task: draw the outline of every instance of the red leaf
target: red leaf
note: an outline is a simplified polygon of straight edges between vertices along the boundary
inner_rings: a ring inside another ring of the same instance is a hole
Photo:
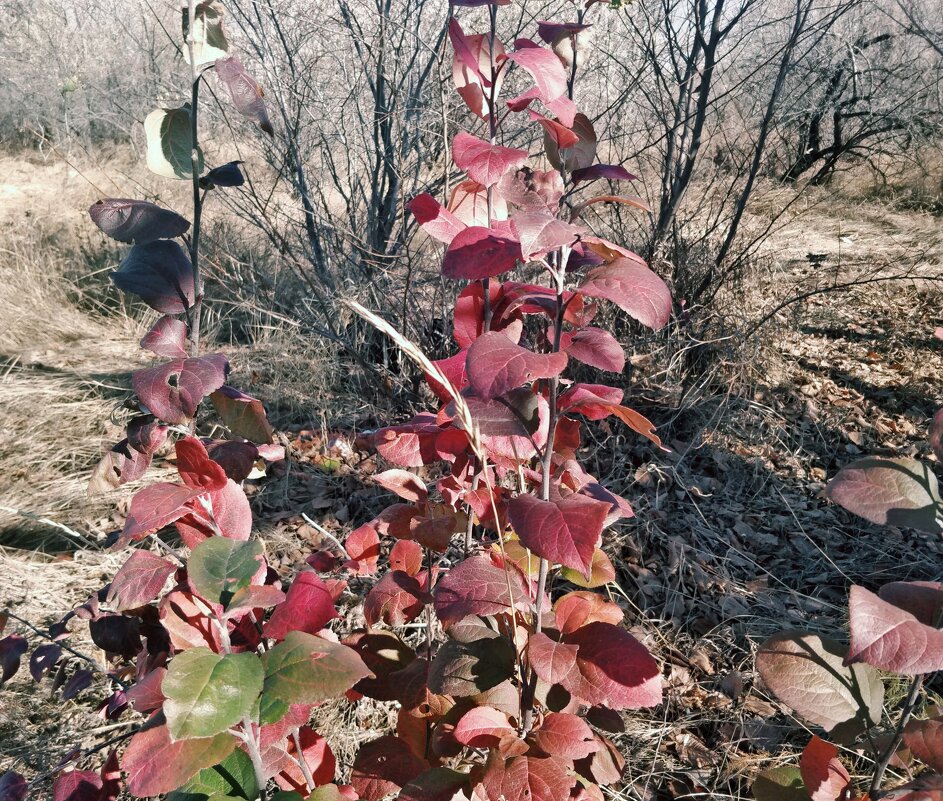
[[[535,171],[525,168],[516,172],[506,174],[496,189],[508,202],[528,211],[540,211],[556,214],[559,208],[559,202],[564,193],[564,188],[562,178],[557,170]]]
[[[579,290],[585,296],[607,299],[614,303],[645,326],[656,330],[667,324],[671,313],[671,295],[665,282],[646,266],[626,258],[619,258],[609,264],[596,268],[589,273],[586,280]]]
[[[529,610],[531,594],[521,575],[515,569],[499,567],[488,556],[476,556],[465,560],[450,570],[437,586],[434,592],[434,602],[437,615],[445,627],[470,615],[486,616],[509,612],[514,605]],[[509,584],[514,598],[508,595]]]
[[[102,788],[102,780],[98,773],[90,771],[71,770],[60,774],[53,784],[53,801],[99,801]]]
[[[536,354],[512,342],[502,332],[486,332],[469,347],[466,368],[470,384],[476,395],[487,400],[500,396],[535,379],[555,377],[565,369],[568,359],[565,353]]]
[[[800,772],[807,791],[813,801],[840,801],[846,798],[851,782],[850,776],[838,758],[838,748],[815,735],[804,750],[800,758]]]
[[[565,763],[553,758],[536,758],[532,756],[519,756],[506,761],[494,751],[487,761],[482,781],[488,799],[504,799],[504,801],[559,801],[567,796],[577,780],[575,776],[568,773]]]
[[[395,543],[390,552],[389,561],[391,570],[402,571],[411,576],[415,576],[422,570],[423,549],[416,541],[401,540]]]
[[[100,773],[102,781],[102,791],[97,801],[117,801],[121,791],[121,771],[118,760],[117,751],[113,749],[110,753],[102,767]]]
[[[185,484],[191,488],[209,491],[219,490],[226,485],[228,479],[222,467],[210,458],[202,442],[193,436],[188,435],[182,438],[175,443],[178,473]]]
[[[136,549],[113,577],[109,590],[106,602],[119,612],[138,607],[151,602],[156,598],[164,586],[167,579],[175,570],[174,564],[150,552]]]
[[[263,93],[258,84],[246,70],[240,59],[235,55],[215,61],[215,68],[217,76],[229,94],[234,106],[246,118],[259,125],[262,130],[270,136],[274,135],[263,98]]]
[[[534,732],[534,741],[537,747],[547,755],[572,760],[581,759],[599,750],[601,746],[596,740],[591,729],[585,721],[576,715],[567,713],[550,713],[544,719],[539,729]]]
[[[560,412],[581,414],[592,420],[600,420],[612,414],[611,407],[620,404],[624,394],[623,390],[605,385],[596,384],[576,383],[560,395],[558,399],[558,408]]]
[[[544,128],[545,136],[545,149],[549,157],[550,153],[569,148],[579,143],[579,137],[569,129],[556,120],[552,120],[529,109],[530,119],[537,122]]]
[[[461,64],[481,85],[490,87],[490,69],[490,55],[487,65],[482,63],[480,47],[473,53],[469,40],[457,19],[451,15],[448,24],[448,32],[455,54],[456,62]]]
[[[259,449],[254,443],[232,440],[210,440],[205,443],[207,452],[211,459],[222,467],[227,476],[237,483],[244,481],[252,472],[255,462],[260,456]]]
[[[252,527],[252,516],[249,501],[241,487],[229,478],[222,489],[209,492],[205,498],[196,498],[187,503],[188,513],[175,522],[176,528],[187,547],[194,547],[203,540],[211,536],[222,536],[236,540],[248,540]]]
[[[175,212],[146,201],[127,199],[109,198],[96,201],[89,209],[89,214],[96,225],[108,236],[122,243],[143,243],[159,239],[168,239],[183,235],[190,227],[190,222]]]
[[[565,351],[570,357],[596,368],[621,374],[625,366],[625,355],[622,347],[612,334],[602,329],[591,327],[581,329],[573,333],[569,332],[562,332],[560,342],[561,350]]]
[[[849,598],[849,617],[850,643],[845,665],[864,662],[885,671],[908,675],[915,675],[943,669],[943,631],[921,622],[909,612],[883,600],[873,593],[860,586],[851,586]]]
[[[492,193],[491,213],[489,219],[488,194],[487,189],[477,182],[470,180],[466,180],[457,185],[453,190],[449,200],[448,208],[460,222],[467,226],[476,226],[488,228],[490,223],[497,229],[498,222],[507,219],[507,207],[502,197],[497,193]],[[495,230],[496,234],[501,232]]]
[[[567,128],[569,136],[561,137],[559,131],[553,126],[544,125],[545,134],[544,139],[545,152],[548,160],[554,168],[571,172],[589,167],[593,164],[597,148],[597,137],[591,121],[582,112],[574,115]],[[565,149],[565,159],[561,159],[561,151]],[[574,218],[578,212],[574,211]],[[565,118],[562,122],[567,123]]]
[[[472,280],[477,280],[496,276],[513,269],[521,256],[520,243],[515,240],[499,235],[490,228],[479,226],[470,226],[457,234],[449,246],[442,263],[442,273],[445,277]]]
[[[229,386],[224,385],[211,394],[211,402],[226,426],[232,434],[258,444],[266,444],[271,443],[274,432],[267,418],[263,404],[260,400]]]
[[[510,725],[507,715],[491,707],[484,706],[473,708],[463,715],[455,727],[453,735],[458,742],[470,747],[490,749],[498,746],[502,738],[510,734],[516,734],[516,729]]]
[[[619,606],[605,600],[600,594],[580,590],[568,593],[557,600],[554,605],[554,611],[557,627],[562,634],[566,635],[589,623],[599,621],[617,625],[623,620],[623,612]]]
[[[878,592],[880,598],[914,615],[920,622],[936,628],[943,619],[943,584],[936,582],[892,582],[881,587]]]
[[[456,165],[467,173],[469,178],[486,187],[492,187],[507,173],[523,166],[528,156],[527,151],[494,145],[462,131],[454,137],[452,144],[452,156]]]
[[[323,737],[308,726],[302,726],[298,731],[298,740],[301,746],[301,753],[315,786],[322,786],[333,781],[336,770],[336,760],[332,751]],[[296,792],[308,796],[306,778],[297,762],[298,750],[293,737],[289,737],[286,752],[289,757],[283,769],[274,777],[277,785],[283,790]]]
[[[186,349],[187,327],[185,321],[167,315],[160,317],[140,342],[140,346],[164,358],[184,358],[188,355]]]
[[[428,193],[424,193],[415,197],[407,204],[407,208],[412,212],[423,231],[433,238],[446,244],[450,244],[457,234],[464,230],[467,226]]]
[[[903,738],[906,745],[919,759],[935,771],[943,772],[943,717],[920,721],[910,721],[904,729]]]
[[[368,524],[359,527],[348,535],[345,546],[349,559],[344,563],[345,567],[360,575],[369,575],[376,572],[380,553],[379,537],[374,527]]]
[[[436,447],[437,440],[443,433],[443,429],[437,424],[434,416],[430,414],[420,414],[404,424],[380,429],[371,438],[379,454],[392,463],[404,467],[416,467],[441,461],[442,457]]]
[[[338,616],[330,589],[314,572],[306,571],[297,574],[288,589],[285,602],[279,605],[264,626],[263,635],[268,638],[282,640],[290,631],[299,630],[315,635],[332,620]]]
[[[176,241],[158,240],[133,246],[122,261],[117,271],[112,272],[110,276],[115,285],[124,292],[135,294],[154,309],[164,314],[179,314],[192,306],[194,301],[194,280],[192,266],[186,253]]]
[[[384,575],[382,579],[370,590],[364,602],[364,617],[370,627],[381,621],[391,626],[401,626],[409,623],[421,614],[428,599],[428,593],[424,592],[418,580],[405,572],[393,570]]]
[[[350,782],[357,792],[359,797],[365,801],[379,801],[385,796],[396,792],[429,767],[429,762],[413,754],[405,742],[394,736],[385,736],[362,745],[353,764]]]
[[[566,222],[546,212],[540,211],[525,211],[511,217],[511,227],[520,241],[521,253],[525,261],[534,260],[563,247],[574,244],[584,229]]]
[[[166,726],[162,725],[139,732],[133,736],[122,758],[122,766],[127,776],[127,789],[134,797],[143,798],[173,791],[177,789],[200,770],[222,762],[235,748],[236,740],[230,733],[223,733],[211,738],[186,739],[172,742]]]
[[[453,317],[453,333],[455,340],[459,347],[464,349],[471,345],[483,331],[484,298],[483,293],[483,285],[477,282],[470,284],[463,289],[456,300]],[[489,299],[493,310],[496,306],[501,293],[501,284],[497,282],[489,282]]]
[[[637,176],[633,175],[620,165],[611,165],[597,164],[582,169],[574,170],[572,173],[571,178],[574,184],[584,181],[590,181],[602,178],[609,180],[636,180]]]
[[[543,102],[548,103],[567,94],[567,75],[564,66],[553,52],[527,39],[518,39],[515,43],[515,50],[506,57],[530,73],[540,94],[540,98]]]
[[[654,425],[645,417],[639,413],[627,407],[619,405],[613,405],[608,408],[613,415],[617,417],[630,428],[639,434],[648,439],[660,448],[665,449],[660,439],[655,432]]]
[[[528,644],[528,661],[539,677],[548,684],[558,684],[565,687],[573,683],[578,672],[576,660],[578,648],[573,645],[555,641],[542,631],[531,635]]]
[[[456,19],[452,17],[449,23],[449,33],[455,53],[453,61],[453,82],[458,92],[472,112],[483,119],[487,119],[490,113],[489,104],[491,63],[489,36],[479,34],[465,35]],[[505,51],[501,42],[496,37],[494,49],[496,65],[505,58]],[[503,71],[496,76],[494,96],[499,96],[503,77]],[[489,90],[484,92],[483,86]]]
[[[425,504],[428,498],[428,492],[424,483],[413,473],[403,470],[393,469],[374,475],[372,478],[376,483],[410,503]]]
[[[145,488],[137,492],[132,499],[125,525],[119,541],[126,542],[137,540],[179,519],[189,512],[187,503],[196,496],[202,494],[202,490],[198,490],[182,485],[163,482]]]
[[[513,498],[509,505],[509,518],[512,526],[523,544],[538,556],[588,574],[594,549],[602,531],[603,523],[609,511],[610,505],[579,495],[572,495],[558,500],[548,501],[541,500],[532,495],[524,494]]]
[[[132,385],[139,399],[156,417],[170,424],[185,424],[194,416],[200,403],[207,395],[221,387],[225,380],[229,367],[227,358],[219,353],[200,357],[174,360],[155,367],[137,371],[132,374]]]

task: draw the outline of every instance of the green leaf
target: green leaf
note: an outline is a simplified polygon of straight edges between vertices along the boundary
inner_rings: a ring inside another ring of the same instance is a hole
[[[234,540],[223,537],[212,537],[203,541],[193,550],[188,565],[188,575],[193,588],[206,600],[227,605],[236,592],[248,586],[259,569],[264,548],[259,540],[245,541]]]
[[[166,698],[163,708],[171,738],[177,740],[195,737],[209,737],[226,730],[251,714],[261,692],[264,674],[260,660],[255,653],[229,654],[222,656],[205,647],[198,647],[181,653],[174,657],[163,680],[161,689]]]
[[[809,801],[809,794],[806,789],[798,766],[785,766],[765,771],[757,775],[752,787],[753,796],[758,801]]]
[[[276,723],[282,719],[289,711],[289,704],[279,699],[274,697],[270,693],[263,692],[260,700],[259,721],[261,725],[267,725]]]
[[[237,749],[222,762],[212,767],[203,769],[177,790],[167,796],[166,801],[204,801],[220,797],[245,799],[255,801],[259,795],[259,788],[251,761],[245,751]]]
[[[372,675],[357,653],[348,647],[304,632],[295,631],[289,633],[283,641],[264,654],[262,658],[265,670],[264,693],[271,698],[281,700],[287,703],[316,703],[343,694],[361,679]]]
[[[844,665],[847,648],[827,638],[801,631],[786,631],[773,636],[761,645],[756,658],[756,667],[767,687],[798,715],[828,731],[856,717],[876,723],[880,722],[883,708],[884,686],[878,671],[866,664]]]
[[[191,152],[192,154],[191,113],[189,103],[177,108],[159,108],[147,115],[144,122],[147,151],[147,166],[153,172],[164,177],[180,179],[190,179],[192,172]],[[197,171],[202,173],[204,165],[202,151],[198,150],[198,160]]]
[[[223,28],[223,9],[213,0],[205,0],[196,5],[192,27],[194,64],[199,67],[212,63],[228,54],[229,44]],[[183,31],[185,39],[189,31],[187,7],[183,8]],[[189,48],[184,46],[183,50],[185,59],[189,63]]]
[[[270,801],[304,801],[304,798],[298,793],[294,791],[279,791],[270,797]],[[316,794],[309,797],[312,798],[316,798]]]

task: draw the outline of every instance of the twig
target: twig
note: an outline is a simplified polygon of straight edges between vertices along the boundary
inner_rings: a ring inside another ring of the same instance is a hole
[[[914,677],[893,737],[886,750],[877,762],[870,787],[869,794],[871,798],[877,798],[884,775],[902,739],[904,729],[910,720],[926,675],[921,674]]]
[[[349,560],[350,558],[349,554],[341,542],[332,534],[312,519],[307,514],[303,513],[301,515],[305,522],[313,527],[325,537],[329,539],[342,553],[345,558]]]

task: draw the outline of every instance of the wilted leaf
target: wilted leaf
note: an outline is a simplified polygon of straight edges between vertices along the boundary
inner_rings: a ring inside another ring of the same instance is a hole
[[[118,270],[111,273],[110,277],[117,287],[123,291],[136,295],[153,308],[164,314],[180,314],[194,304],[194,277],[189,257],[177,242],[169,240],[156,240],[147,243],[133,245],[121,263]]]
[[[831,500],[850,511],[874,523],[888,525],[910,527],[936,534],[943,532],[940,521],[941,505],[937,479],[927,465],[912,459],[898,458],[867,457],[856,461],[842,469],[827,485],[825,493]]]
[[[262,130],[270,136],[274,136],[274,131],[271,125],[263,98],[263,93],[257,82],[246,70],[240,59],[234,55],[216,61],[215,67],[218,78],[229,94],[234,106],[243,116],[259,125]]]
[[[191,120],[190,105],[186,104],[178,108],[158,108],[146,116],[144,123],[146,138],[147,166],[153,172],[163,177],[181,179],[190,179],[194,168],[191,158],[193,147],[191,132]],[[199,174],[203,169],[203,153],[198,148],[196,170]]]
[[[193,43],[193,62],[195,66],[201,67],[226,56],[229,49],[229,44],[223,28],[223,10],[215,0],[204,0],[195,6],[194,19],[191,21],[187,20],[187,7],[184,5],[184,37],[191,36]],[[185,59],[190,63],[189,48],[184,46],[183,51]]]
[[[514,671],[515,651],[510,642],[504,638],[495,637],[467,642],[448,640],[440,647],[432,661],[428,677],[428,686],[433,692],[458,697],[474,696],[494,687],[510,677]]]
[[[119,198],[109,198],[96,201],[89,209],[89,214],[96,225],[108,236],[120,242],[141,244],[159,239],[169,239],[183,235],[190,229],[190,222],[175,212],[147,201]]]
[[[271,443],[274,431],[268,421],[261,401],[229,386],[225,385],[212,393],[210,397],[214,407],[232,434],[258,444]]]
[[[752,786],[753,797],[758,801],[809,801],[809,794],[805,788],[800,769],[796,766],[785,766],[777,768],[773,768],[762,772],[757,775]]]
[[[765,684],[777,697],[802,717],[828,731],[857,717],[870,719],[874,723],[878,723],[882,715],[884,688],[879,675],[870,667],[862,665],[844,666],[845,649],[834,641],[808,633],[792,631],[775,635],[764,642],[757,653],[756,666]]]
[[[597,148],[597,136],[590,120],[583,113],[578,113],[567,127],[577,141],[566,144],[558,141],[559,137],[554,135],[553,131],[545,126],[544,146],[548,161],[557,169],[565,168],[568,173],[583,169],[590,168],[594,161]],[[565,149],[565,159],[561,160],[560,151]]]
[[[61,647],[53,643],[47,643],[36,648],[31,655],[29,663],[29,669],[32,677],[37,683],[56,665],[63,651]]]

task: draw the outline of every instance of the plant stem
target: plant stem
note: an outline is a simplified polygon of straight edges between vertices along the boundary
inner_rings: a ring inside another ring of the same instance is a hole
[[[193,33],[196,15],[196,0],[188,0],[188,24],[186,38],[191,74],[191,106],[190,111],[191,133],[191,176],[193,207],[193,222],[189,248],[189,253],[193,272],[194,288],[194,304],[190,312],[190,325],[191,357],[199,354],[201,327],[201,316],[203,297],[203,284],[200,271],[199,254],[202,205],[201,190],[199,182],[200,174],[198,128],[199,87],[202,75],[195,61]]]
[[[262,761],[260,748],[257,734],[250,719],[246,717],[242,721],[246,749],[251,761],[259,789],[259,801],[266,801],[267,796],[266,789],[267,780],[265,776],[265,769]],[[299,762],[303,761],[299,747]],[[296,740],[296,747],[299,745]]]
[[[876,764],[870,787],[869,794],[871,798],[876,798],[880,791],[882,781],[885,773],[894,754],[899,746],[902,739],[903,731],[911,717],[924,682],[925,674],[921,674],[914,677],[899,719],[894,736],[886,749]]]
[[[296,748],[297,755],[296,760],[304,777],[309,794],[315,790],[315,784],[312,775],[304,757],[299,735],[299,731],[297,727],[291,731],[291,736]]]

